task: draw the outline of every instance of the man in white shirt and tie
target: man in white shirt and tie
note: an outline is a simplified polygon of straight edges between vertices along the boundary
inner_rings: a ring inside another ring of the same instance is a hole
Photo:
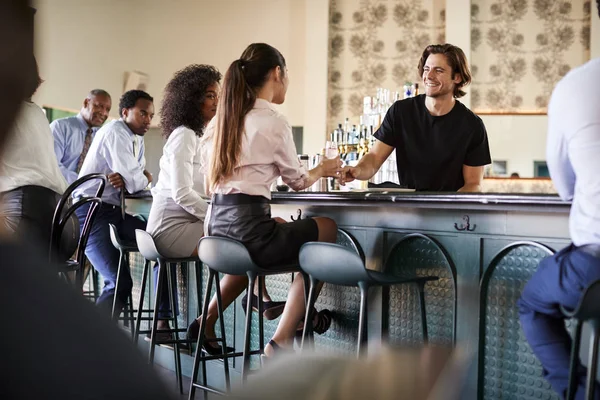
[[[143,137],[148,130],[154,114],[153,98],[146,92],[139,90],[131,90],[122,95],[119,104],[120,119],[108,123],[97,132],[81,168],[79,177],[93,173],[101,173],[107,176],[109,183],[106,187],[102,196],[102,204],[93,223],[86,249],[86,255],[94,267],[103,277],[105,285],[96,303],[110,311],[112,307],[113,297],[117,296],[115,312],[119,313],[131,292],[132,280],[129,271],[123,271],[119,279],[119,292],[115,294],[115,286],[119,261],[119,253],[111,243],[108,224],[112,223],[116,226],[121,239],[126,242],[135,242],[135,229],[146,230],[146,222],[123,212],[121,205],[121,190],[125,189],[130,193],[141,191],[152,181],[152,175],[145,169],[144,144]],[[96,185],[92,181],[73,192],[75,198],[95,196]],[[86,218],[88,206],[77,209],[77,215],[82,226]]]

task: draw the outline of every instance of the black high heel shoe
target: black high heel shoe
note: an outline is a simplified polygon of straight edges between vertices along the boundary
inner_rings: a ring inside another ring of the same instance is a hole
[[[285,302],[279,301],[263,301],[263,315],[265,319],[269,320],[273,320],[279,317],[283,312],[285,306]],[[253,292],[251,296],[252,307],[253,311],[258,312],[258,298]],[[248,298],[246,293],[242,298],[241,301],[244,312],[245,313],[247,308],[247,304]]]
[[[223,341],[219,338],[205,338],[202,343],[203,351],[212,356],[223,355],[222,346],[217,346],[210,344],[210,343]],[[186,334],[188,340],[197,340],[198,338],[200,327],[199,321],[195,319],[192,323],[188,326]],[[235,348],[226,346],[226,353],[231,353],[235,352]]]

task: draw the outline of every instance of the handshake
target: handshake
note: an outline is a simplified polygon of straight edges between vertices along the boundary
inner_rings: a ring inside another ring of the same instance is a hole
[[[331,159],[323,159],[317,168],[321,168],[321,177],[332,177],[337,179],[342,187],[346,183],[351,182],[356,179],[360,179],[361,173],[361,167],[358,166],[354,167],[347,166],[342,168],[342,162],[339,157]]]

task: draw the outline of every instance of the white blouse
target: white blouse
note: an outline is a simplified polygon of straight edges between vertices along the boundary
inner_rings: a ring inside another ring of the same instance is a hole
[[[201,169],[200,139],[194,131],[181,125],[171,133],[163,149],[163,154],[160,160],[160,171],[156,185],[152,190],[153,196],[171,197],[174,201],[186,211],[200,219],[204,219],[209,204],[201,197],[205,195],[204,188],[204,175]]]
[[[230,194],[241,193],[265,197],[271,199],[270,186],[280,175],[285,183],[295,190],[301,190],[306,186],[307,172],[298,159],[291,128],[286,118],[276,110],[271,103],[263,99],[257,99],[253,108],[246,116],[244,125],[245,133],[242,144],[240,161],[232,176],[225,182],[219,183],[213,193],[222,194]],[[213,137],[216,118],[213,118],[201,140],[202,164],[205,174],[209,167],[213,149]]]
[[[0,163],[0,192],[6,192],[22,186],[35,185],[50,189],[57,193],[62,194],[67,187],[67,183],[60,170],[54,149],[53,135],[49,127],[48,120],[39,106],[31,102],[23,102],[18,116],[11,129],[11,135],[5,146]]]

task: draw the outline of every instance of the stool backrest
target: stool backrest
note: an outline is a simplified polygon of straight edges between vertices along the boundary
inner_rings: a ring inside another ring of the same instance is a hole
[[[157,250],[153,237],[147,232],[143,230],[137,229],[135,231],[137,245],[140,253],[146,260],[153,261],[158,261],[159,258],[163,258],[161,254]],[[112,235],[111,238],[112,241]]]
[[[206,236],[200,239],[198,246],[198,256],[202,262],[212,269],[222,273],[233,275],[246,275],[249,270],[259,270],[259,268],[253,261],[247,249],[242,243],[225,237]]]
[[[580,320],[585,321],[593,319],[600,320],[600,279],[592,283],[585,289],[575,310],[569,312],[563,309],[563,311],[567,316],[576,318]]]
[[[119,248],[123,247],[123,244],[118,235],[117,227],[113,224],[109,223],[109,231],[111,242],[115,248],[119,249]]]
[[[106,177],[102,174],[90,174],[81,177],[74,182],[70,184],[62,195],[56,206],[52,220],[52,227],[50,233],[50,251],[49,256],[50,262],[60,262],[64,261],[72,255],[70,254],[61,254],[61,245],[65,228],[67,224],[78,208],[86,204],[91,203],[84,225],[79,231],[77,261],[80,261],[79,252],[83,255],[91,227],[95,217],[98,208],[102,202],[102,193],[104,193],[104,187],[106,184]],[[92,180],[97,180],[98,182],[96,193],[93,197],[83,198],[73,204],[71,203],[73,191],[83,184]],[[84,233],[88,233],[86,237]],[[62,261],[59,257],[63,257]]]
[[[66,225],[70,221],[76,210],[86,204],[90,204],[84,224],[80,229],[77,252],[77,261],[82,263],[87,242],[96,213],[101,203],[101,197],[107,180],[103,174],[90,174],[80,178],[74,182],[65,190],[58,203],[53,216],[50,239],[50,247],[49,258],[50,262],[64,262],[70,255],[61,254],[61,245]],[[74,190],[84,183],[91,180],[98,180],[98,186],[95,196],[86,198],[82,198],[73,204],[71,204],[71,197]]]
[[[359,255],[354,251],[343,246],[331,243],[317,242],[307,242],[301,248],[299,254],[299,259],[300,265],[303,271],[320,281],[346,286],[354,286],[361,282],[368,282],[370,279],[366,269]]]

